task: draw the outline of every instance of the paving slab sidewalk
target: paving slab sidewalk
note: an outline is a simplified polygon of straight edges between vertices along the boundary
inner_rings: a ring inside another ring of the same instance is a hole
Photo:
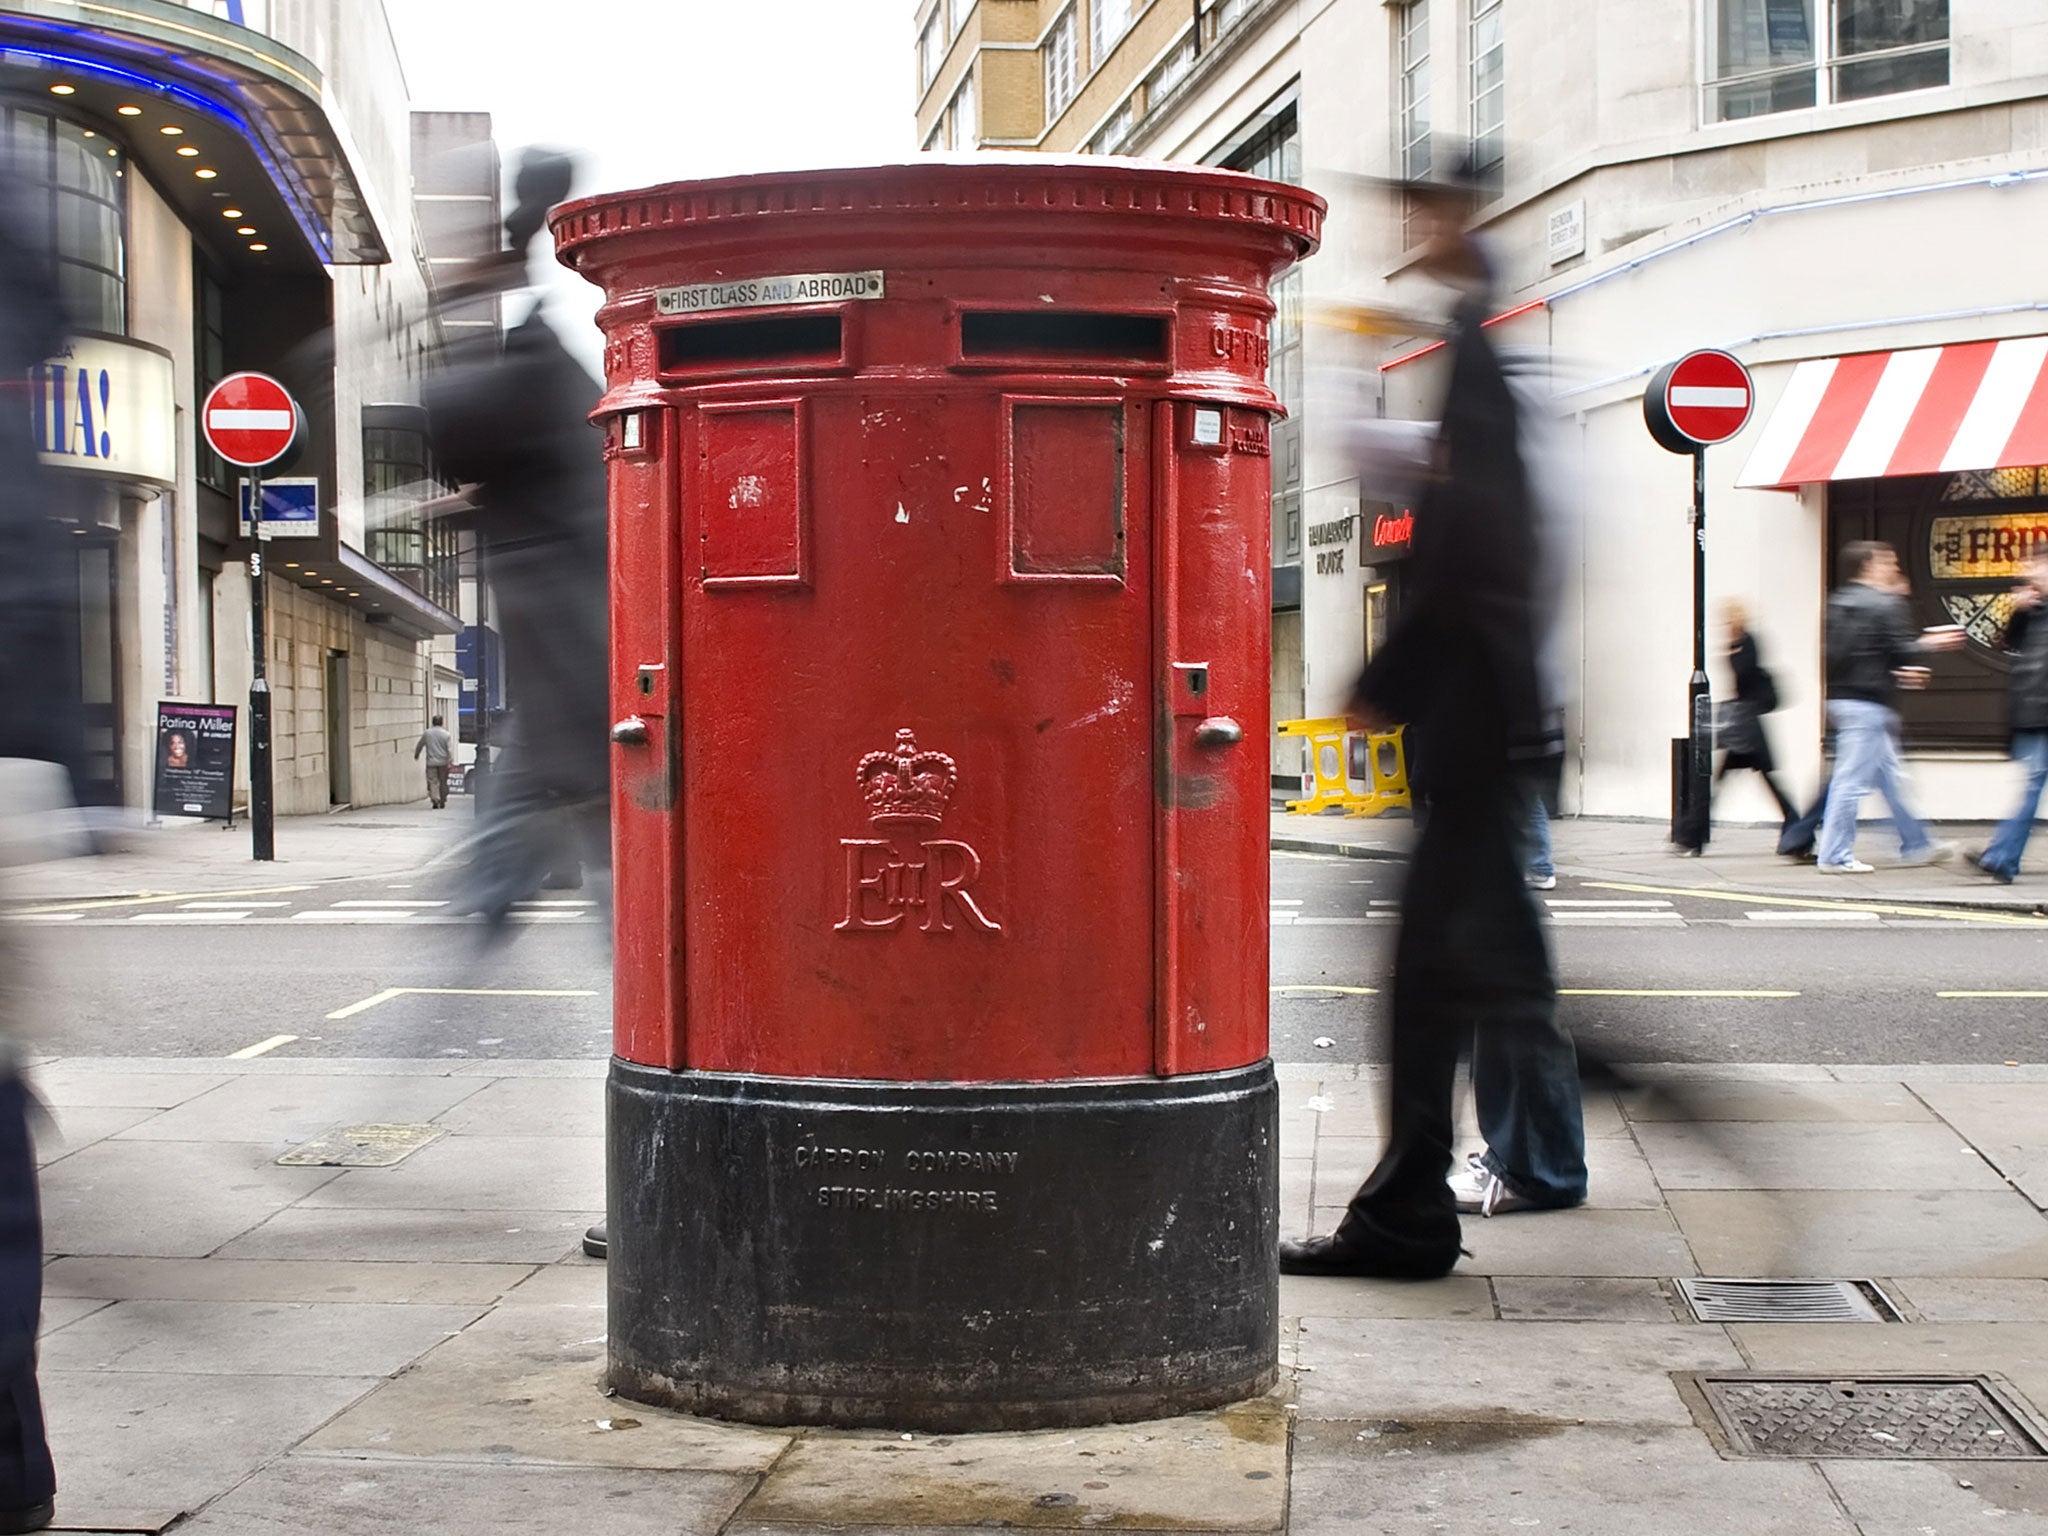
[[[278,818],[274,832],[275,860],[255,862],[247,822],[227,824],[174,817],[152,827],[138,822],[108,834],[108,851],[96,855],[12,868],[0,883],[0,899],[11,906],[128,899],[158,895],[241,895],[421,869],[443,858],[476,828],[472,801],[457,796],[444,811],[434,812],[426,801]]]
[[[723,1533],[752,1536],[1004,1529],[1344,1533],[1540,1530],[1895,1536],[1978,1529],[2048,1534],[2048,1462],[1736,1460],[1698,1422],[1686,1374],[1763,1369],[1842,1376],[1901,1370],[1997,1378],[2030,1420],[2048,1400],[2048,1220],[2026,1189],[2048,1152],[2048,1071],[1806,1066],[1652,1069],[1699,1119],[1674,1119],[1673,1095],[1601,1094],[1588,1107],[1595,1184],[1587,1209],[1470,1222],[1471,1259],[1440,1283],[1283,1279],[1282,1384],[1266,1399],[1184,1419],[1074,1431],[948,1436],[792,1431],[685,1418],[603,1395],[604,1273],[576,1243],[598,1202],[599,1062],[62,1059],[38,1068],[56,1122],[40,1135],[49,1249],[43,1367],[67,1529],[260,1532]],[[1331,1221],[1376,1148],[1378,1071],[1314,1065],[1282,1068],[1283,1230],[1297,1236]],[[1695,1273],[1820,1276],[1874,1281],[1902,1319],[1881,1324],[1696,1323],[1673,1283]],[[281,1168],[276,1158],[336,1124],[365,1119],[420,1120],[440,1133],[394,1168]]]
[[[2048,917],[2048,873],[2037,868],[2048,856],[2048,833],[2035,853],[2036,870],[2003,887],[1958,861],[1946,866],[1903,867],[1887,862],[1887,828],[1864,824],[1858,855],[1877,866],[1869,876],[1828,876],[1776,854],[1777,828],[1745,825],[1719,826],[1701,857],[1682,856],[1669,842],[1665,823],[1615,818],[1559,817],[1552,822],[1554,861],[1563,875],[1709,895],[1738,892],[1817,901],[1972,908]],[[1281,852],[1337,855],[1390,861],[1406,859],[1415,827],[1403,812],[1377,818],[1275,813],[1271,816],[1271,847]],[[1993,831],[1992,823],[1933,824],[1934,836],[1964,849],[1983,846]]]

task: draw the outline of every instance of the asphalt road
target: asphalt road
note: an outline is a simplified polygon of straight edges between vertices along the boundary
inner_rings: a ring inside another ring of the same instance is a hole
[[[9,926],[33,947],[45,1002],[36,1046],[55,1053],[130,1056],[327,1056],[593,1058],[609,1050],[608,980],[603,923],[588,892],[547,892],[502,944],[486,947],[480,927],[454,915],[452,879],[448,875],[356,881],[243,900],[218,896],[58,911]],[[1567,1019],[1588,1045],[1613,1060],[1864,1063],[2039,1061],[2048,1009],[2048,924],[1981,914],[1924,920],[1606,888],[1566,879],[1549,894]],[[1376,862],[1282,853],[1273,860],[1272,1053],[1281,1061],[1374,1061],[1400,866]],[[1943,996],[2005,991],[2034,997]]]

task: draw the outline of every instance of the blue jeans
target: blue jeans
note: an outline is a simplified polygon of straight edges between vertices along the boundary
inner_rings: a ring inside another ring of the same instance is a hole
[[[2048,730],[2016,732],[2012,742],[2012,757],[2026,769],[2026,783],[2018,808],[1998,829],[1980,861],[1980,866],[2010,879],[2017,875],[2023,853],[2033,828],[2034,819],[2048,783]]]
[[[1580,1081],[1573,1041],[1554,1017],[1476,1025],[1470,1069],[1475,1109],[1486,1148],[1481,1161],[1516,1194],[1546,1206],[1572,1206],[1584,1202],[1588,1188]]]
[[[1816,854],[1822,866],[1841,866],[1852,862],[1859,807],[1872,788],[1883,794],[1900,840],[1902,857],[1911,858],[1933,845],[1923,822],[1905,805],[1898,782],[1899,764],[1895,734],[1897,715],[1888,707],[1867,701],[1830,699],[1827,704],[1828,719],[1836,734],[1836,760]]]
[[[1531,877],[1546,879],[1553,877],[1555,873],[1553,862],[1549,815],[1542,796],[1534,796],[1528,835],[1530,848],[1525,870]]]
[[[1581,1091],[1574,1044],[1552,1012],[1506,1022],[1483,1020],[1475,1026],[1470,1070],[1475,1109],[1487,1150],[1482,1157],[1486,1167],[1517,1193],[1542,1205],[1567,1206],[1583,1203],[1587,1193]],[[1526,830],[1525,869],[1531,876],[1549,876],[1553,871],[1548,810],[1541,794],[1533,794]]]

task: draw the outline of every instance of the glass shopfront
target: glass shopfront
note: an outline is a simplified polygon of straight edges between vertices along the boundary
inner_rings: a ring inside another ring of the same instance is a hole
[[[1969,641],[1961,651],[1932,658],[1933,681],[1925,691],[1902,693],[1899,705],[1908,748],[2002,749],[2006,740],[2006,686],[2010,666],[2000,643],[2012,609],[2012,591],[2028,558],[2048,551],[2048,468],[2025,468],[1837,483],[1829,487],[1830,578],[1841,546],[1854,539],[1877,539],[1894,545],[1913,589],[1909,604],[1916,626],[1962,625]]]
[[[46,252],[54,265],[54,278],[71,329],[119,336],[127,333],[125,207],[126,154],[105,132],[26,107],[7,105],[4,109],[5,145],[15,183],[15,213],[25,242]]]

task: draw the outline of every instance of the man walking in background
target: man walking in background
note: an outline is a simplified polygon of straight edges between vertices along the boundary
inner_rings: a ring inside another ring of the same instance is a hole
[[[416,743],[415,760],[424,756],[429,801],[435,810],[445,808],[448,795],[450,768],[453,756],[451,735],[444,727],[442,716],[436,715]]]
[[[1938,863],[1954,855],[1953,845],[1934,843],[1922,821],[1906,806],[1899,780],[1897,692],[1902,687],[1925,687],[1924,661],[1929,655],[1958,648],[1964,636],[1952,627],[1914,634],[1905,599],[1906,584],[1894,549],[1883,542],[1860,540],[1845,545],[1840,556],[1841,587],[1829,598],[1827,613],[1828,720],[1835,733],[1835,766],[1818,843],[1818,869],[1827,874],[1870,873],[1873,867],[1853,857],[1860,802],[1872,788],[1883,794],[1900,839],[1902,864]]]
[[[1988,847],[1970,858],[1977,869],[2002,884],[2010,884],[2017,874],[2048,779],[2048,550],[2033,554],[2024,568],[2022,584],[2014,592],[2014,609],[2004,635],[2004,647],[2013,659],[2009,683],[2011,755],[2025,770],[2025,785],[2017,809],[1998,829]]]

